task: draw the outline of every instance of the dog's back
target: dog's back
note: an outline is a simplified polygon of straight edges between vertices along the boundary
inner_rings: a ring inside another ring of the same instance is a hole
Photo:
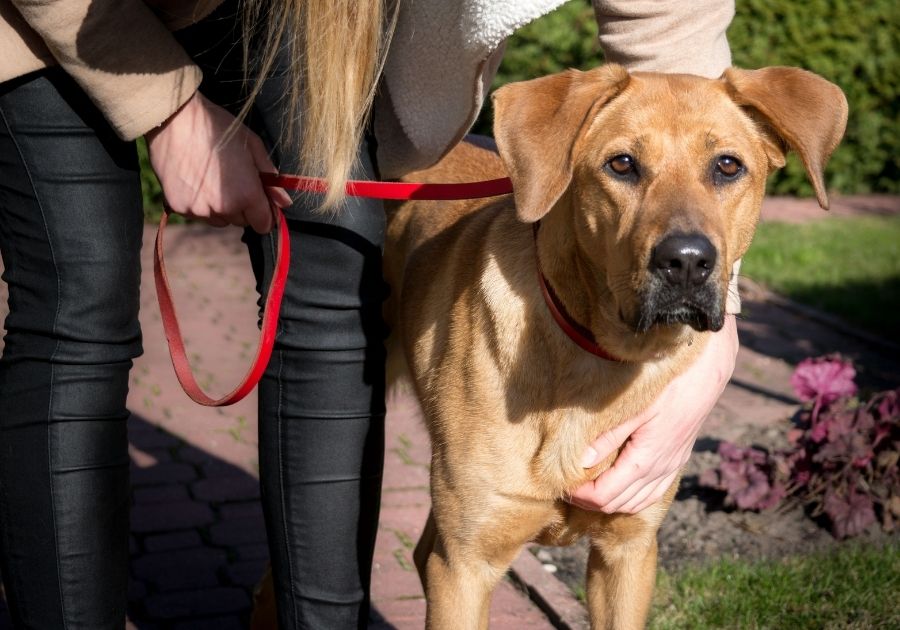
[[[484,200],[462,200],[458,201],[436,201],[390,202],[386,203],[387,225],[384,259],[385,278],[390,287],[390,294],[384,305],[384,317],[391,331],[388,341],[388,365],[387,372],[389,388],[393,388],[408,379],[408,368],[400,342],[401,297],[408,265],[420,266],[437,263],[430,253],[416,256],[416,251],[443,233],[445,243],[454,236],[463,218],[484,207]],[[506,172],[492,139],[484,136],[469,135],[434,166],[425,170],[413,172],[404,177],[402,181],[430,183],[463,183],[505,177]],[[437,246],[429,249],[441,249]]]

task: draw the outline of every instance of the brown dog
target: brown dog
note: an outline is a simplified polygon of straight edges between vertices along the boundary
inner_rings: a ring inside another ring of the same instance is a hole
[[[788,146],[800,154],[823,208],[827,205],[822,169],[843,133],[848,106],[838,87],[799,68],[729,69],[719,81],[684,75],[630,74],[617,65],[584,72],[571,71],[502,88],[494,96],[498,153],[465,142],[429,171],[412,174],[410,180],[451,182],[511,176],[515,195],[489,201],[408,202],[390,213],[385,269],[394,290],[395,325],[429,429],[433,449],[431,473],[432,513],[414,556],[428,597],[427,627],[444,629],[487,628],[490,593],[524,543],[569,544],[585,534],[591,539],[587,594],[593,628],[641,628],[645,622],[655,576],[657,530],[677,489],[675,483],[661,502],[636,515],[586,512],[563,501],[566,494],[610,465],[611,460],[587,471],[578,464],[583,450],[596,436],[644,409],[669,381],[697,357],[709,334],[723,326],[725,296],[733,263],[745,253],[753,236],[768,173],[783,165]],[[552,317],[540,287],[538,265],[562,311],[619,362],[599,358],[575,345]]]

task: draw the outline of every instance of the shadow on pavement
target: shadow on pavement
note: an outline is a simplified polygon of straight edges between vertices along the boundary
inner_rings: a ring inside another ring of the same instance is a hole
[[[259,495],[258,480],[243,470],[155,426],[135,413],[129,421],[132,495],[128,616],[133,628],[147,630],[159,628],[228,630],[248,627],[251,611],[253,589],[263,573],[269,558]],[[5,601],[0,597],[0,630],[12,629]],[[371,628],[390,630],[392,626],[373,609]]]

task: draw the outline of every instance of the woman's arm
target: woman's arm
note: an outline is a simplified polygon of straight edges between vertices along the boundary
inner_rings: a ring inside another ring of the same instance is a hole
[[[141,0],[12,0],[26,21],[39,34],[64,70],[76,80],[124,140],[146,134],[151,162],[170,208],[180,214],[205,220],[214,225],[248,225],[260,233],[268,232],[274,225],[271,203],[285,208],[292,201],[281,188],[263,188],[258,171],[276,171],[260,138],[243,125],[233,128],[235,117],[197,92],[202,73],[172,35]]]
[[[182,107],[195,92],[201,81],[201,72],[162,23],[141,0],[11,0],[26,22],[41,38],[63,69],[74,78],[102,112],[120,137],[129,140],[140,136],[161,123]]]
[[[592,0],[598,27],[598,36],[607,62],[620,63],[630,70],[692,74],[717,79],[731,64],[731,55],[726,36],[726,31],[734,15],[734,0]]]

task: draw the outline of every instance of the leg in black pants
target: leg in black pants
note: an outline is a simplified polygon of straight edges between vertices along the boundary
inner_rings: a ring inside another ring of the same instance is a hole
[[[288,211],[293,256],[275,351],[259,390],[260,469],[263,503],[276,588],[279,621],[282,628],[338,629],[367,627],[370,572],[378,517],[384,444],[384,357],[381,307],[385,292],[380,268],[385,216],[380,202],[350,200],[335,213],[316,213],[313,199],[300,199]],[[241,101],[242,58],[232,3],[227,2],[203,22],[177,34],[181,42],[204,71],[203,94],[233,112]],[[279,77],[290,60],[281,54],[274,76],[268,79],[247,122],[274,150],[273,160],[283,172],[304,172],[295,159],[296,148],[284,138],[285,86]],[[247,231],[245,236],[260,289],[266,288],[273,269],[273,239]],[[373,179],[373,167],[364,153],[356,177]]]
[[[15,627],[83,629],[123,628],[125,620],[128,546],[129,489],[125,402],[131,361],[142,350],[137,318],[142,216],[137,158],[133,144],[120,141],[75,83],[60,70],[48,70],[0,84],[0,243],[9,291],[10,312],[6,322],[5,346],[0,364],[0,563]]]

